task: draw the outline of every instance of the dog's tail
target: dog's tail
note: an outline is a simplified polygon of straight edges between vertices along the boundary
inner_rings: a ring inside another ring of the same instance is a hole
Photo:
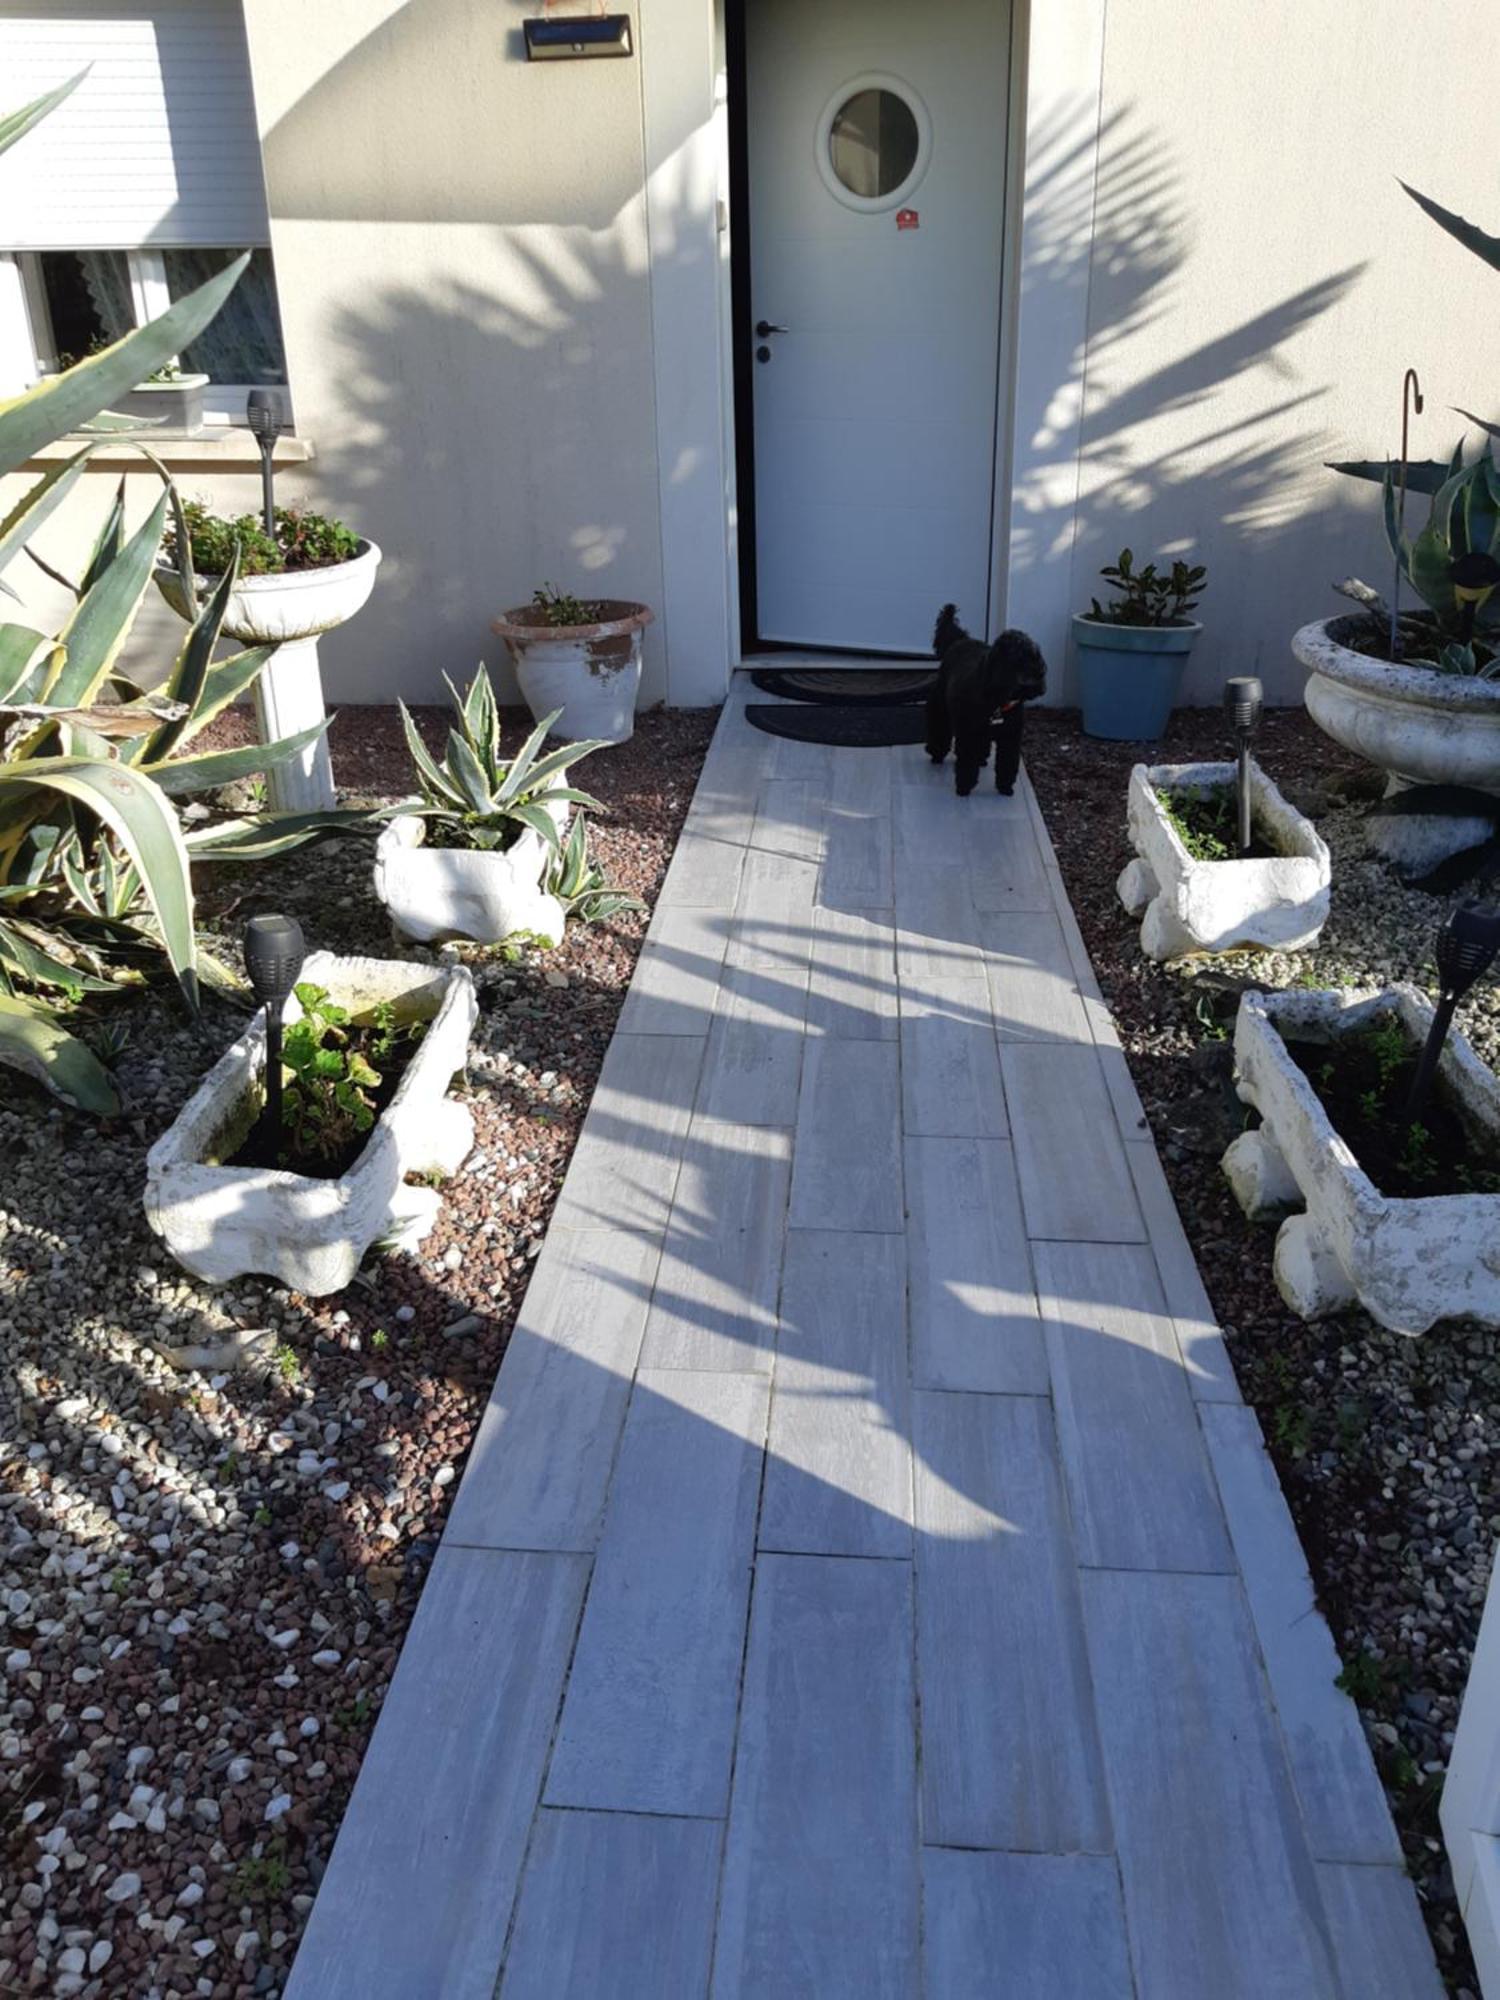
[[[958,619],[955,605],[950,603],[943,606],[938,616],[934,632],[933,648],[935,656],[940,659],[955,642],[968,636]]]

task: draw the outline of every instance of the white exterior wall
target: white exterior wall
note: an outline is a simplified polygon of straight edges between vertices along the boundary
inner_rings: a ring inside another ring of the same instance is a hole
[[[1407,365],[1419,367],[1428,410],[1412,429],[1413,456],[1447,456],[1465,426],[1449,404],[1498,417],[1492,338],[1500,279],[1448,238],[1400,192],[1398,177],[1500,231],[1500,187],[1471,149],[1493,130],[1492,56],[1500,45],[1492,0],[1461,0],[1415,12],[1404,0],[1255,0],[1033,0],[1010,586],[1011,613],[1060,661],[1070,611],[1086,609],[1098,569],[1121,549],[1191,551],[1211,572],[1186,698],[1212,704],[1229,674],[1259,673],[1272,701],[1299,700],[1305,676],[1288,649],[1298,624],[1346,608],[1329,584],[1353,571],[1385,591],[1391,567],[1378,517],[1379,492],[1324,471],[1325,459],[1383,456],[1399,447],[1401,380]]]

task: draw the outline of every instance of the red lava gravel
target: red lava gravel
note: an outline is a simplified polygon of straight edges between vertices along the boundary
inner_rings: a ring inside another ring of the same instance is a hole
[[[211,1293],[176,1269],[141,1214],[144,1153],[245,1018],[216,996],[195,1025],[159,992],[125,998],[112,1014],[125,1039],[115,1065],[126,1114],[107,1127],[80,1120],[0,1071],[0,1925],[0,1993],[240,2000],[281,1991],[629,984],[646,917],[571,929],[559,951],[471,954],[482,1002],[467,1085],[477,1144],[420,1252],[372,1260],[345,1293],[318,1302],[253,1279]],[[651,902],[661,884],[713,727],[711,712],[657,712],[640,717],[634,741],[592,756],[580,776],[609,808],[591,843],[612,882]],[[250,909],[280,908],[300,917],[311,945],[388,955],[389,929],[371,893],[368,839],[333,841],[255,870],[205,872],[198,888],[203,929],[231,938]],[[411,789],[395,711],[343,710],[330,740],[345,791],[390,797]],[[423,732],[440,747],[446,711],[421,710]],[[201,1349],[193,1369],[172,1367],[163,1350]],[[217,741],[234,741],[247,725],[237,716],[216,725]],[[518,743],[525,718],[507,711],[507,741]]]
[[[1458,1323],[1413,1340],[1387,1332],[1357,1310],[1309,1326],[1284,1306],[1271,1273],[1274,1228],[1245,1222],[1217,1164],[1246,1117],[1233,1091],[1230,1036],[1240,988],[1273,983],[1378,984],[1393,976],[1431,981],[1430,944],[1443,904],[1401,889],[1358,849],[1358,815],[1380,789],[1379,776],[1332,744],[1300,709],[1268,713],[1255,754],[1296,805],[1316,818],[1334,850],[1333,911],[1319,947],[1310,953],[1192,959],[1171,970],[1145,960],[1114,886],[1131,853],[1125,830],[1126,785],[1132,764],[1222,759],[1231,753],[1218,711],[1178,711],[1161,745],[1104,743],[1083,737],[1076,713],[1041,710],[1027,722],[1026,760],[1085,939],[1247,1400],[1257,1410],[1382,1776],[1449,1992],[1477,2000],[1477,1984],[1441,1840],[1436,1809],[1500,1525],[1500,1336]],[[1477,996],[1460,1024],[1492,1049],[1496,988]]]

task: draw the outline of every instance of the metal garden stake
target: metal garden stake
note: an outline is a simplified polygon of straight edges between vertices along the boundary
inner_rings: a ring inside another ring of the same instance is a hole
[[[1470,902],[1455,909],[1441,927],[1436,942],[1435,955],[1439,978],[1439,999],[1408,1099],[1405,1122],[1410,1125],[1419,1118],[1428,1097],[1457,1004],[1491,966],[1500,950],[1500,908]]]
[[[1398,533],[1404,537],[1404,520],[1409,452],[1409,423],[1411,414],[1421,415],[1424,407],[1422,394],[1416,370],[1408,367],[1403,378],[1402,391],[1402,423],[1400,473],[1396,507]],[[1395,560],[1390,609],[1389,656],[1393,663],[1398,658],[1398,628],[1402,562],[1399,550]]]
[[[1248,855],[1252,842],[1252,809],[1250,775],[1250,743],[1260,721],[1263,708],[1262,683],[1255,677],[1236,677],[1228,680],[1225,689],[1225,706],[1237,739],[1237,767],[1236,790],[1238,845],[1240,856]]]
[[[275,1165],[279,1154],[282,1122],[282,1052],[283,1008],[296,983],[305,955],[305,940],[299,923],[288,917],[270,914],[250,918],[244,927],[243,944],[246,969],[256,1001],[266,1010],[266,1098],[257,1148],[269,1164]]]
[[[274,539],[275,529],[273,483],[273,458],[275,443],[283,428],[278,401],[272,393],[263,389],[251,389],[247,396],[247,424],[256,440],[261,457],[264,525],[267,533]]]

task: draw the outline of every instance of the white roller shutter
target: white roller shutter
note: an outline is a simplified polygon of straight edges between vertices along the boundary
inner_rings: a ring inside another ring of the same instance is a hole
[[[0,0],[0,112],[13,111],[90,64],[89,73],[74,94],[0,160],[0,249],[91,249],[166,246],[243,247],[270,241],[241,0],[28,0]]]

